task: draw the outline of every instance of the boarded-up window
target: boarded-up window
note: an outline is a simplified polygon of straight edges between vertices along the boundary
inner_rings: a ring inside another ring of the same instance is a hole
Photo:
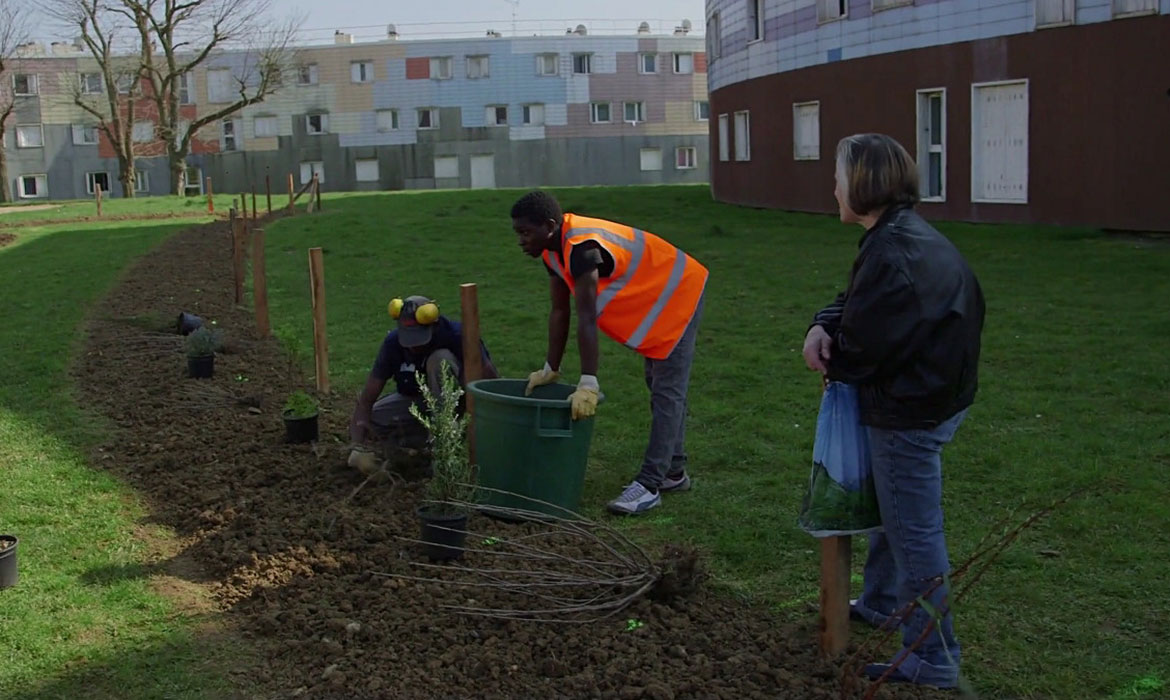
[[[730,137],[729,122],[729,115],[725,114],[721,114],[718,119],[719,161],[728,161],[730,157],[729,144]]]
[[[455,178],[459,177],[458,156],[436,156],[434,159],[434,174],[435,178]]]
[[[1028,178],[1028,82],[973,85],[972,108],[972,200],[986,202],[1026,203]]]
[[[794,160],[819,160],[820,153],[819,102],[807,102],[793,105],[794,126]]]
[[[379,179],[379,164],[377,159],[360,159],[355,161],[355,177],[357,182],[377,182]]]
[[[662,152],[660,148],[642,148],[640,151],[640,169],[643,171],[658,171],[662,170]]]

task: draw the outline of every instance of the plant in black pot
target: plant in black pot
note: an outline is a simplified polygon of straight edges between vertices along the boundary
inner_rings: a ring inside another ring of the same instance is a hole
[[[318,420],[319,408],[317,403],[305,392],[299,390],[290,395],[283,407],[282,416],[285,424],[287,441],[291,443],[306,443],[318,440]]]
[[[10,535],[0,535],[0,589],[14,586],[18,581],[17,550],[19,542],[17,537]]]
[[[459,413],[460,398],[464,393],[454,373],[445,368],[442,372],[440,395],[436,396],[421,374],[416,374],[423,396],[424,410],[414,403],[409,411],[429,430],[432,456],[432,475],[427,487],[427,498],[417,512],[421,522],[421,537],[426,555],[433,561],[453,560],[463,556],[469,503],[473,492],[472,473],[465,437],[469,416]]]
[[[221,337],[219,332],[208,328],[204,326],[196,329],[186,336],[184,343],[188,366],[188,375],[192,378],[211,378],[214,373],[215,352],[221,347]]]

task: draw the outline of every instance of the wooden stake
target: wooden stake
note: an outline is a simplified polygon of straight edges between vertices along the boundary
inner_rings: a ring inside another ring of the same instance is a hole
[[[244,220],[247,220],[249,216],[248,212],[247,199],[247,194],[241,194],[241,206],[242,216]]]
[[[209,175],[206,179],[206,190],[208,213],[214,213],[213,195],[212,186],[212,179]]]
[[[830,536],[821,539],[820,615],[819,619],[820,653],[827,658],[832,658],[844,652],[848,646],[849,632],[849,607],[852,540],[850,536]]]
[[[102,189],[100,184],[95,183],[95,194],[97,214],[100,217],[102,214]]]
[[[314,189],[316,200],[316,209],[318,212],[322,210],[322,204],[319,178],[317,174],[314,174]]]
[[[253,290],[255,315],[258,333],[260,337],[267,337],[270,332],[266,278],[264,242],[264,229],[257,229],[253,232],[252,241]]]
[[[256,222],[257,218],[257,209],[256,192],[253,186],[252,193],[252,218],[253,226]]]
[[[308,186],[308,194],[309,192],[308,202],[306,208],[306,213],[311,214],[315,209],[316,198],[315,189],[317,181],[316,175],[314,175]]]
[[[266,165],[265,186],[267,205],[267,213],[272,214],[272,202],[271,187],[270,176],[268,172],[268,168]]]
[[[233,262],[235,297],[236,305],[243,303],[244,281],[244,263],[246,239],[246,225],[243,218],[238,217],[234,220],[233,231]]]
[[[317,391],[324,393],[329,392],[328,363],[328,357],[326,328],[325,286],[323,268],[323,253],[321,247],[309,248],[310,279],[312,295],[312,307],[314,338],[314,348]]]
[[[290,172],[287,179],[288,183],[288,198],[289,196],[288,209],[289,213],[294,213],[294,182],[292,173]]]
[[[483,377],[483,366],[480,348],[480,337],[477,288],[475,283],[466,283],[461,285],[460,291],[462,312],[463,379],[468,384]],[[466,410],[471,419],[468,431],[468,440],[469,460],[472,465],[476,464],[473,396],[466,394]]]

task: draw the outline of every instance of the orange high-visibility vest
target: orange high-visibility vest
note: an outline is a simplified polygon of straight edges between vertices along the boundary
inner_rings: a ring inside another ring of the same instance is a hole
[[[606,250],[614,260],[614,269],[610,277],[599,280],[597,298],[598,327],[608,336],[651,359],[660,360],[669,356],[691,321],[709,275],[705,267],[685,253],[659,237],[647,232],[610,221],[565,213],[561,232],[565,265],[552,250],[543,252],[544,260],[567,284],[571,292],[575,293],[573,277],[567,267],[574,246],[587,241],[594,241]]]

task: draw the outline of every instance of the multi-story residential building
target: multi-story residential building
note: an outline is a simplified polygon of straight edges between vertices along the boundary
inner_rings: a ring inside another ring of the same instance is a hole
[[[840,138],[858,132],[883,131],[897,138],[918,161],[926,216],[973,221],[1078,224],[1133,230],[1170,231],[1170,218],[1162,208],[1170,178],[1170,0],[707,0],[707,37],[711,98],[712,188],[717,200],[819,213],[836,211],[833,194],[835,147]]]
[[[490,37],[479,39],[354,41],[339,32],[333,45],[298,48],[296,71],[274,95],[202,130],[188,159],[190,192],[196,192],[210,176],[215,191],[246,191],[270,178],[274,190],[281,191],[287,172],[301,185],[317,174],[324,190],[365,190],[707,182],[708,166],[706,60],[702,38],[679,31],[672,35],[590,36],[582,29],[562,36]],[[120,195],[115,156],[84,111],[75,106],[65,80],[87,81],[87,60],[79,54],[18,60],[11,81],[36,80],[37,90],[20,90],[6,145],[15,198],[71,198],[88,196],[96,183]],[[232,100],[233,76],[245,71],[246,55],[227,51],[187,77],[183,90],[184,118],[207,113]],[[137,159],[141,191],[160,194],[171,189],[166,159],[148,156]],[[146,109],[139,131],[144,145],[156,137]]]

